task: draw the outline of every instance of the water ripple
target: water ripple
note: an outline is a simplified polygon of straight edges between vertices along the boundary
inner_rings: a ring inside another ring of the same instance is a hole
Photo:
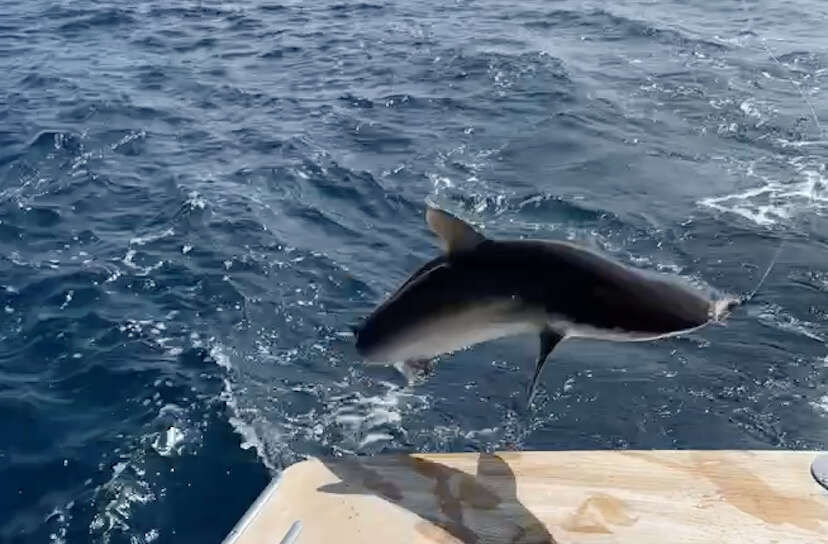
[[[345,455],[405,451],[591,448],[824,448],[827,314],[817,299],[827,288],[824,118],[828,112],[823,92],[828,66],[817,4],[692,6],[673,2],[646,10],[623,3],[601,8],[492,0],[447,5],[326,1],[315,4],[202,0],[166,5],[152,0],[128,5],[36,1],[8,6],[0,23],[0,60],[7,85],[0,94],[0,431],[0,541],[211,542],[222,538],[273,474],[308,455]],[[435,201],[495,236],[575,239],[638,266],[680,275],[711,291],[748,292],[781,238],[786,249],[757,298],[723,325],[683,339],[633,345],[581,342],[561,351],[541,382],[534,412],[521,404],[536,343],[512,338],[439,358],[432,374],[412,381],[393,368],[362,366],[347,328],[440,249],[423,221],[423,201]]]

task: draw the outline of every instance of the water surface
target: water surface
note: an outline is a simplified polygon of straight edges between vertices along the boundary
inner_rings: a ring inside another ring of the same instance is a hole
[[[820,120],[828,119],[826,8],[821,2],[728,1],[715,3],[538,1],[354,2],[107,2],[5,2],[0,30],[0,405],[0,539],[4,542],[219,542],[273,474],[306,456],[401,451],[491,451],[499,449],[652,448],[826,448],[828,357],[827,137]],[[355,356],[347,327],[439,250],[422,217],[426,197],[480,226],[489,236],[573,239],[641,267],[685,276],[705,288],[738,294],[752,289],[781,240],[785,250],[757,299],[727,322],[683,338],[637,344],[568,341],[547,365],[532,414],[519,411],[537,347],[535,338],[508,338],[442,358],[429,379],[408,385],[393,369],[364,367]]]

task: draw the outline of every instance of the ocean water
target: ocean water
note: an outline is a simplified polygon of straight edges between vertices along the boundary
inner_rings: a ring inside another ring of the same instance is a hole
[[[455,0],[451,2],[69,1],[3,2],[0,20],[0,492],[0,542],[218,543],[278,470],[309,455],[346,455],[401,451],[491,451],[501,449],[642,448],[825,448],[828,443],[828,133],[828,71],[827,6],[817,0],[696,2]],[[536,352],[535,338],[503,339],[441,358],[432,375],[410,383],[392,368],[362,366],[355,354],[347,327],[439,250],[422,217],[426,198],[479,225],[489,236],[575,239],[637,266],[683,276],[706,288],[736,294],[750,291],[782,242],[782,254],[756,299],[727,322],[681,338],[638,344],[575,341],[564,344],[546,367],[533,411],[519,410]]]

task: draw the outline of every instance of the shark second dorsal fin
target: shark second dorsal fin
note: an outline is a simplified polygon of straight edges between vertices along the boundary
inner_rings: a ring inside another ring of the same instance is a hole
[[[471,249],[481,242],[485,240],[484,236],[475,230],[472,226],[458,218],[448,213],[434,207],[428,206],[426,213],[426,221],[430,228],[442,241],[444,249],[447,253]]]

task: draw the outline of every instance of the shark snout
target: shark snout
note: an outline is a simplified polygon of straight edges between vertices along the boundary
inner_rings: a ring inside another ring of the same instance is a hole
[[[371,319],[365,319],[355,324],[350,327],[355,339],[355,348],[359,356],[367,360],[371,360],[375,358],[379,355],[381,344],[381,339],[378,333],[376,323]]]

